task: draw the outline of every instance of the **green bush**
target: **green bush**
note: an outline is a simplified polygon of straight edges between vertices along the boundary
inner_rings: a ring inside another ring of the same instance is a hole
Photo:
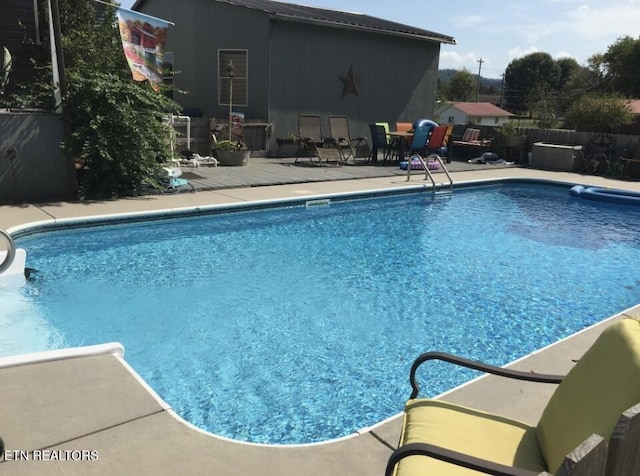
[[[82,172],[79,177],[79,194],[81,198],[111,198],[138,194],[144,181],[158,166],[156,157],[170,154],[170,140],[171,128],[163,119],[164,114],[178,111],[175,103],[155,91],[147,84],[138,84],[131,81],[123,81],[112,75],[103,73],[93,73],[85,77],[79,76],[73,78],[65,103],[70,120],[70,134],[64,142],[64,148],[81,167]]]
[[[70,161],[78,167],[79,198],[112,198],[141,193],[142,184],[153,176],[158,167],[156,157],[169,155],[171,129],[162,119],[169,114],[180,112],[180,107],[161,92],[154,91],[148,82],[134,83],[123,52],[115,16],[115,8],[89,1],[59,0],[62,39],[65,64],[67,91],[62,102],[67,120],[63,149],[67,152]],[[34,68],[34,75],[27,83],[18,85],[19,93],[11,100],[16,107],[56,109],[51,81],[51,62],[48,28],[43,28],[42,44],[28,44],[29,58]],[[48,25],[48,7],[45,0],[38,0],[41,25]]]
[[[605,131],[610,131],[624,125],[630,124],[633,120],[633,115],[624,98],[618,95],[602,94],[588,94],[576,100],[570,107],[566,113],[564,119],[565,121],[564,128],[572,128],[587,127]]]

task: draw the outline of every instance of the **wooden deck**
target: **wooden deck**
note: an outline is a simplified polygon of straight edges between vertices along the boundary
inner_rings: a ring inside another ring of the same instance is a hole
[[[355,164],[351,161],[343,166],[338,166],[332,163],[319,165],[315,158],[313,164],[306,158],[299,159],[297,165],[294,158],[250,158],[248,166],[235,167],[221,166],[216,167],[208,166],[202,166],[195,168],[182,166],[183,178],[187,179],[198,191],[243,187],[249,187],[357,179],[393,176],[404,177],[407,172],[400,169],[396,162],[388,162],[383,165],[382,161],[375,162],[367,162],[360,159]],[[507,165],[470,164],[464,161],[454,161],[446,166],[450,172],[468,171],[512,167]],[[418,170],[414,170],[411,177],[417,177],[423,172]],[[431,172],[437,174],[442,171]]]

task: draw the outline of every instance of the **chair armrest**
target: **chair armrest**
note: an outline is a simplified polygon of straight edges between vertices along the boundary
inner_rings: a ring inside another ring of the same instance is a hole
[[[413,443],[403,446],[394,451],[390,457],[387,464],[385,476],[392,476],[396,464],[404,457],[418,455],[430,457],[487,474],[502,476],[537,476],[540,474],[549,474],[524,469],[507,466],[444,448],[435,445],[423,443]]]
[[[559,384],[564,377],[559,375],[539,374],[514,370],[495,366],[472,360],[459,357],[455,355],[442,352],[428,352],[419,356],[414,362],[411,368],[410,375],[410,382],[412,389],[410,399],[417,398],[419,391],[419,386],[416,380],[416,373],[421,364],[430,360],[439,360],[451,363],[487,373],[509,378],[534,382]]]

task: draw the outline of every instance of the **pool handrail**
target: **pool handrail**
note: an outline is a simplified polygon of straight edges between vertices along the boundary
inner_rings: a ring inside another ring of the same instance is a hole
[[[8,245],[7,254],[4,259],[0,265],[0,274],[10,268],[15,258],[16,252],[15,242],[9,233],[4,230],[0,228],[0,237],[4,238]]]

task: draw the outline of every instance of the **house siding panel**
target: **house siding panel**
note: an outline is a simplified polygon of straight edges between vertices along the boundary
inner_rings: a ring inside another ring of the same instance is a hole
[[[188,2],[159,2],[149,1],[145,3],[144,12],[176,23],[169,28],[165,50],[173,53],[175,74],[174,83],[176,88],[187,92],[187,94],[177,94],[175,98],[182,106],[200,108],[207,117],[224,118],[228,112],[228,106],[218,105],[218,50],[247,50],[249,59],[248,72],[248,105],[244,107],[233,107],[236,111],[245,112],[246,117],[266,119],[268,114],[268,99],[265,93],[268,88],[268,44],[269,24],[268,17],[260,12],[206,0],[193,0]]]
[[[279,137],[297,132],[297,113],[313,113],[322,115],[328,133],[327,117],[331,114],[349,116],[352,135],[369,136],[369,122],[386,121],[392,123],[432,117],[437,81],[438,43],[412,42],[405,39],[341,29],[330,29],[297,23],[278,21],[272,29],[271,92],[271,116],[277,127]],[[339,77],[346,77],[351,66],[357,81],[358,95],[348,93],[343,96],[343,83]],[[436,73],[430,74],[430,68],[435,64]]]

